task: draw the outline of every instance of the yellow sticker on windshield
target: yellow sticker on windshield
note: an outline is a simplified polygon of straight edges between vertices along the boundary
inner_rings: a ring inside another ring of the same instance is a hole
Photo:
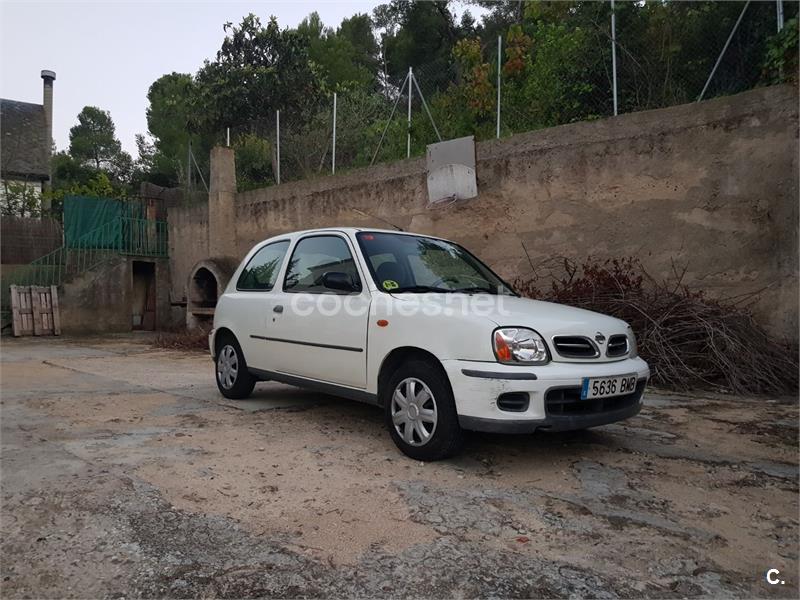
[[[393,280],[384,280],[382,283],[383,288],[387,290],[391,290],[399,288],[399,286],[397,282]]]

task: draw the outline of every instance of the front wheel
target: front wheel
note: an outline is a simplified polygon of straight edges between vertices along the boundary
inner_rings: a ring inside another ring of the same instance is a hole
[[[438,366],[423,360],[414,359],[401,365],[389,380],[384,396],[386,423],[393,441],[404,454],[417,460],[432,461],[449,457],[457,453],[463,442],[463,434],[459,424],[452,392],[445,375]]]
[[[249,373],[243,354],[239,345],[235,340],[224,340],[217,353],[215,364],[216,380],[220,393],[228,399],[245,399],[252,393],[257,379]]]

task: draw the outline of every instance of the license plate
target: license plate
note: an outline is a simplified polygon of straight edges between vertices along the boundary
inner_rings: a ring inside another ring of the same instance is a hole
[[[610,397],[627,394],[634,392],[636,387],[637,377],[635,374],[628,374],[619,376],[596,378],[584,378],[582,384],[581,399],[586,399]]]

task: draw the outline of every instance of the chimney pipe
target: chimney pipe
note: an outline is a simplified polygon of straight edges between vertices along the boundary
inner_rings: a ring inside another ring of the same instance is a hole
[[[45,189],[49,189],[52,183],[52,169],[50,165],[52,152],[53,140],[52,130],[53,114],[53,83],[56,78],[55,72],[50,70],[41,70],[41,77],[43,80],[43,106],[45,119],[46,131],[47,150],[48,172],[49,178],[45,185]],[[43,212],[48,211],[51,209],[49,199],[44,199],[42,205]]]
[[[41,70],[41,77],[43,80],[43,104],[45,116],[48,144],[48,151],[52,146],[52,125],[53,103],[53,83],[56,78],[55,72],[48,70]]]

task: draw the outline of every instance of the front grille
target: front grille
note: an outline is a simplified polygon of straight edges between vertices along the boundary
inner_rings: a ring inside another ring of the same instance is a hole
[[[568,416],[601,414],[620,410],[631,407],[638,403],[643,393],[646,383],[646,379],[642,379],[637,382],[635,391],[629,394],[606,398],[597,398],[584,400],[580,399],[581,387],[560,388],[548,390],[545,396],[545,411],[548,416]]]
[[[500,410],[511,412],[525,412],[529,406],[529,397],[528,393],[522,392],[509,392],[500,395],[497,400],[497,405]]]
[[[553,341],[556,350],[560,356],[567,358],[595,358],[599,356],[599,352],[595,344],[588,338],[581,336],[556,336]]]
[[[628,345],[628,339],[626,335],[620,334],[616,335],[612,335],[609,339],[606,352],[608,357],[615,357],[622,356],[628,353],[629,350]]]

